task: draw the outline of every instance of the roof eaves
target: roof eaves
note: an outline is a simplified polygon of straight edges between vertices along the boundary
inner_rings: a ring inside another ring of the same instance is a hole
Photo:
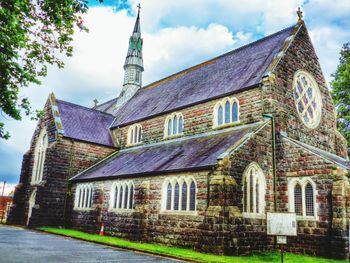
[[[183,172],[192,171],[201,171],[210,170],[211,168],[216,166],[216,164],[211,164],[213,165],[206,165],[194,167],[167,170],[159,171],[153,171],[138,173],[134,173],[119,175],[113,175],[95,178],[89,178],[83,179],[85,178],[78,179],[74,179],[74,183],[75,182],[98,181],[109,180],[116,178],[124,178],[136,176],[138,177],[146,175],[154,175],[154,176],[162,174],[166,174]],[[72,180],[73,178],[69,179]]]
[[[337,165],[345,169],[350,171],[350,167],[348,167],[334,160],[329,158],[321,153],[323,150],[320,149],[310,145],[307,146],[310,148],[305,147],[304,144],[289,137],[283,133],[280,133],[281,137],[288,141],[294,145],[298,146],[308,152],[324,160]],[[345,163],[347,160],[342,158],[342,157],[335,155],[331,153],[327,153],[328,155],[332,155],[336,158],[343,159]]]

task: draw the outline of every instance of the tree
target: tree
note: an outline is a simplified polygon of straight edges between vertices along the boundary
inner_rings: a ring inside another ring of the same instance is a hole
[[[25,87],[32,83],[40,84],[40,78],[47,76],[47,65],[57,65],[60,69],[64,66],[63,62],[58,58],[58,54],[62,53],[68,56],[72,56],[73,49],[71,44],[75,26],[83,30],[87,31],[87,27],[84,27],[81,15],[87,12],[88,9],[87,0],[0,0],[0,112],[3,116],[7,116],[16,120],[20,120],[23,113],[33,117],[38,114],[33,111],[27,98],[19,98],[19,89]],[[0,138],[9,139],[9,134],[4,128],[4,123],[0,123]]]
[[[337,111],[337,122],[338,130],[344,135],[348,142],[348,145],[350,145],[350,42],[345,44],[344,44],[340,52],[340,58],[338,67],[336,71],[332,76],[334,78],[331,82],[332,90],[332,95]]]

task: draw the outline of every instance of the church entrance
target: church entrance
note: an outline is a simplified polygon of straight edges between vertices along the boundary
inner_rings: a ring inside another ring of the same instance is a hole
[[[34,190],[29,200],[29,206],[28,211],[27,226],[28,226],[32,213],[33,208],[35,205],[36,194],[36,190]]]

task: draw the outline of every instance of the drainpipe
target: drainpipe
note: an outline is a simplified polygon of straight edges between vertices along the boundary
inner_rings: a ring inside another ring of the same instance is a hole
[[[271,128],[272,146],[272,151],[273,169],[273,180],[274,198],[274,211],[277,212],[277,183],[276,166],[277,168],[276,161],[276,137],[275,120],[274,116],[271,114],[263,114],[263,117],[271,120]]]

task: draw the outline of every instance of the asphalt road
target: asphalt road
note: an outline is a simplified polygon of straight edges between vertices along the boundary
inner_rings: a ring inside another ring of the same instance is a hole
[[[177,262],[174,260],[129,251],[77,240],[29,230],[20,228],[0,225],[0,263],[43,263],[96,262],[149,262],[166,263]]]

